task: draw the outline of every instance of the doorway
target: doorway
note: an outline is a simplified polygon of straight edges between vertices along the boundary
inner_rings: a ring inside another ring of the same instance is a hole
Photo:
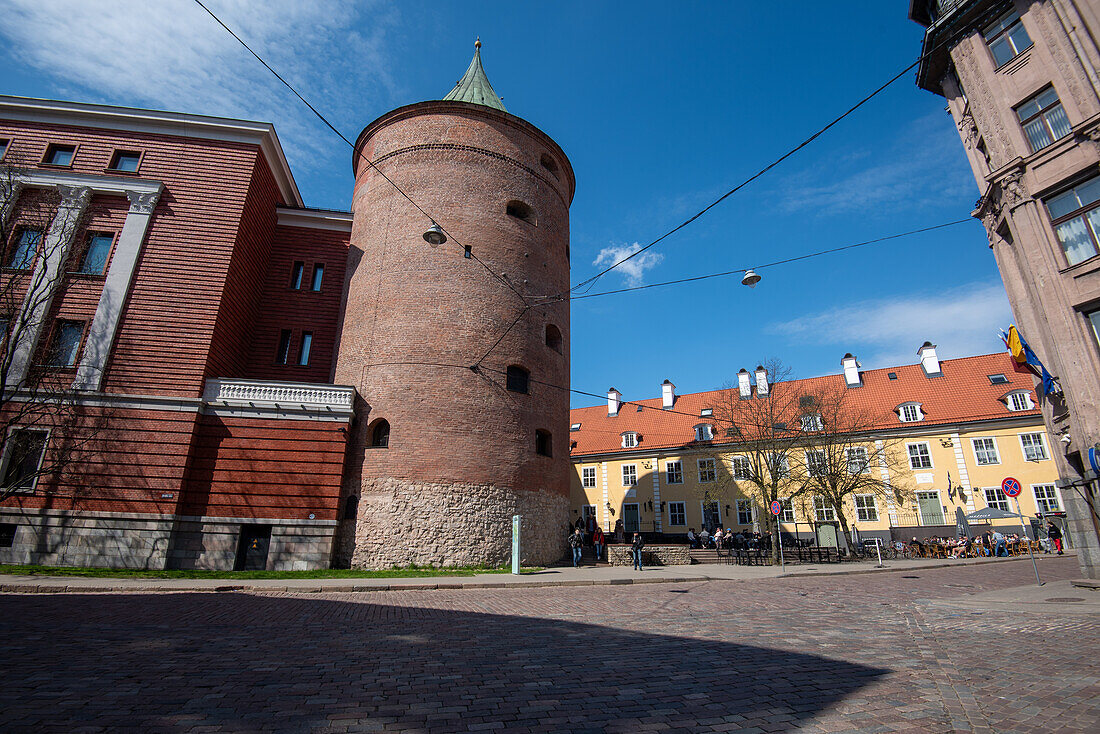
[[[936,526],[945,524],[945,517],[942,504],[941,504],[938,491],[917,491],[916,496],[921,524],[927,526]]]
[[[709,532],[713,532],[716,528],[721,526],[721,514],[718,502],[704,502],[702,505],[702,527],[706,528]]]
[[[268,550],[270,542],[271,526],[263,525],[242,525],[234,567],[234,571],[251,570],[266,570]]]
[[[631,533],[640,532],[640,516],[638,503],[623,504],[623,509],[624,529],[626,533]]]

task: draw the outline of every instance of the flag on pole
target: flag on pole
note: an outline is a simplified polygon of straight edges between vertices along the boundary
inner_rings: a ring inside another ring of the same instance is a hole
[[[1061,391],[1055,379],[1048,371],[1014,325],[1010,325],[1008,332],[1001,331],[1001,336],[1017,367],[1017,371],[1027,371],[1040,378],[1042,382],[1042,390],[1044,394],[1056,393]]]

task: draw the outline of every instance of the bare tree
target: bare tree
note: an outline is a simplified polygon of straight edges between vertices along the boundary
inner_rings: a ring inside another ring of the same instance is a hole
[[[834,514],[842,529],[846,546],[850,553],[854,548],[850,527],[849,509],[859,512],[858,502],[862,503],[868,513],[873,505],[876,515],[881,513],[884,500],[892,494],[900,503],[903,498],[899,491],[882,478],[884,466],[892,476],[903,470],[897,439],[883,435],[882,427],[890,416],[879,415],[857,405],[849,388],[839,384],[819,381],[799,396],[799,413],[806,459],[800,466],[801,480],[810,498],[819,498],[820,506],[813,506],[813,511]]]
[[[53,322],[57,306],[66,285],[71,262],[80,263],[85,254],[89,190],[70,187],[26,187],[17,161],[10,160],[0,168],[0,244],[3,269],[0,273],[0,452],[4,474],[0,477],[0,501],[31,488],[39,478],[49,477],[55,484],[71,471],[97,441],[108,420],[106,413],[86,411],[71,388],[74,363],[84,331],[77,323]]]

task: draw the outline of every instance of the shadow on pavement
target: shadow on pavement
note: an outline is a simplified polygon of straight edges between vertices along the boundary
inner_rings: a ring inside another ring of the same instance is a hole
[[[160,731],[184,731],[200,725],[240,731],[304,731],[329,727],[369,730],[465,731],[467,726],[500,722],[504,731],[528,727],[575,732],[627,732],[651,720],[686,730],[726,723],[749,727],[767,723],[769,731],[787,731],[890,671],[825,658],[754,646],[676,636],[676,628],[646,634],[589,624],[504,615],[395,606],[359,601],[249,595],[250,594],[0,595],[0,650],[8,666],[0,698],[0,730],[65,730],[129,727]]]

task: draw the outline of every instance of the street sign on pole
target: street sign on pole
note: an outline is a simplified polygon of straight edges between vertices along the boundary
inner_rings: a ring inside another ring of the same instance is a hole
[[[1015,500],[1016,508],[1017,512],[1020,516],[1021,528],[1021,536],[1023,540],[1027,545],[1035,574],[1037,585],[1042,586],[1043,583],[1040,578],[1035,559],[1031,546],[1031,543],[1024,526],[1024,519],[1020,509],[1020,504],[1017,495],[1020,493],[1017,491],[1015,495],[1011,495]]]
[[[1016,478],[1010,477],[1006,477],[1002,482],[1001,486],[1004,493],[1008,497],[1016,498],[1022,493],[1022,485]]]
[[[782,535],[780,521],[780,516],[783,510],[782,503],[777,500],[771,503],[770,510],[775,517],[777,528],[776,541],[778,544],[781,563],[781,574],[785,574],[785,563],[782,545]]]
[[[770,509],[772,514],[779,516],[782,512],[782,504],[777,500],[771,503]]]
[[[513,515],[512,522],[512,531],[513,535],[512,542],[512,567],[511,574],[520,575],[520,539],[521,515]]]

